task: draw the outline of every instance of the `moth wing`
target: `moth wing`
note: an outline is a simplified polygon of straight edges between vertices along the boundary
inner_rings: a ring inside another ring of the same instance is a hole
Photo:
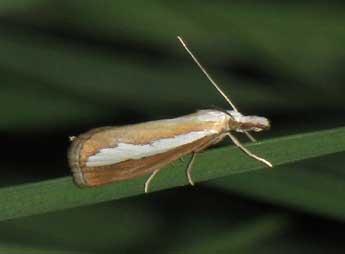
[[[149,173],[164,166],[186,154],[190,153],[213,142],[213,138],[219,135],[223,130],[228,117],[222,112],[211,110],[203,110],[192,114],[172,119],[161,120],[142,123],[119,127],[104,127],[95,129],[83,134],[74,139],[69,152],[69,163],[73,173],[76,183],[82,186],[94,186],[116,181],[120,181]],[[96,161],[91,163],[92,158]],[[121,151],[121,146],[125,148]],[[130,156],[126,157],[127,152]]]
[[[138,159],[132,159],[111,165],[95,167],[82,167],[80,172],[74,171],[74,178],[77,183],[82,186],[97,186],[119,181],[125,180],[145,175],[150,173],[157,169],[161,169],[170,163],[192,152],[197,151],[212,144],[214,140],[214,136],[208,136],[201,139],[166,152],[159,154]]]

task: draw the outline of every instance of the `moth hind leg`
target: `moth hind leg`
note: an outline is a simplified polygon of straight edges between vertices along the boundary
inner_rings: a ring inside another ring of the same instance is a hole
[[[195,152],[193,152],[192,156],[188,164],[186,172],[188,181],[189,181],[190,185],[194,186],[194,180],[193,182],[191,174],[192,172],[192,167],[197,153]]]
[[[156,170],[152,172],[152,173],[148,178],[145,183],[144,189],[145,193],[148,193],[149,188],[152,181],[155,176],[159,173],[160,169],[156,169]]]

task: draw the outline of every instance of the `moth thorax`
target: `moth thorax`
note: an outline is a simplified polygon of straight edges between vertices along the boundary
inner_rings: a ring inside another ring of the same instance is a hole
[[[268,130],[270,127],[270,123],[268,119],[264,117],[254,116],[245,116],[238,112],[234,111],[228,111],[228,112],[232,117],[232,118],[229,122],[229,128],[230,130],[234,130],[238,132],[249,131],[253,131],[258,132],[264,130]]]

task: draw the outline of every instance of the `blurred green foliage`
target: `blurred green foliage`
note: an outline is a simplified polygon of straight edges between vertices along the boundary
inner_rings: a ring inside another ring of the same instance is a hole
[[[126,124],[176,116],[215,106],[228,107],[198,70],[176,40],[176,35],[181,35],[244,114],[264,115],[271,119],[273,128],[258,139],[344,126],[344,110],[345,78],[343,67],[345,60],[345,6],[342,2],[302,1],[245,1],[239,2],[217,1],[210,2],[188,1],[68,1],[20,0],[22,1],[0,1],[0,133],[3,145],[1,186],[33,182],[69,175],[66,159],[68,137],[98,126]],[[333,155],[275,168],[273,172],[248,173],[224,178],[194,188],[176,189],[104,204],[8,221],[0,223],[0,250],[5,253],[32,252],[52,253],[105,252],[212,253],[232,250],[251,253],[342,252],[345,246],[342,240],[344,219],[342,199],[344,187],[344,152]]]

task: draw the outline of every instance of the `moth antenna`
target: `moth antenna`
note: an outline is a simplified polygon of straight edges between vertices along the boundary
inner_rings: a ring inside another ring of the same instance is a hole
[[[206,70],[201,64],[191,51],[187,46],[186,44],[180,36],[177,36],[178,39],[182,45],[192,58],[194,61],[204,74],[211,83],[217,90],[225,99],[234,110],[238,112],[238,110],[234,104],[232,102],[226,95],[212,78]]]
[[[178,39],[182,45],[192,58],[194,61],[204,74],[211,83],[217,90],[225,99],[228,103],[233,109],[234,111],[239,112],[237,108],[232,102],[230,99],[222,90],[212,78],[208,72],[206,70],[201,64],[191,51],[187,46],[182,37],[178,36],[177,37]],[[251,141],[254,142],[256,141],[254,137],[249,133],[246,131],[244,132]]]

